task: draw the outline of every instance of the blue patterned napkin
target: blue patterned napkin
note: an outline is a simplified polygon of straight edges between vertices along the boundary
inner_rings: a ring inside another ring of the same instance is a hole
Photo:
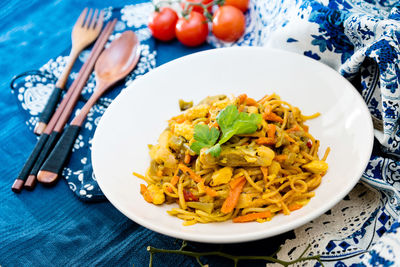
[[[399,78],[400,5],[394,0],[326,0],[322,1],[296,0],[252,0],[246,16],[247,29],[244,35],[237,43],[231,44],[222,43],[210,36],[208,41],[216,47],[236,45],[263,46],[278,48],[302,54],[329,65],[351,81],[363,97],[373,117],[376,137],[374,149],[370,162],[359,183],[350,194],[330,211],[304,226],[294,230],[295,238],[286,241],[278,255],[280,259],[292,259],[297,257],[308,244],[312,245],[309,255],[320,254],[326,266],[400,266],[400,225],[399,221],[400,209],[400,173],[400,144],[399,113],[400,109]],[[117,9],[107,9],[107,18],[116,17],[120,20],[111,39],[116,37],[119,32],[129,29],[134,29],[142,41],[143,51],[141,61],[133,73],[122,83],[108,94],[92,109],[74,146],[74,152],[68,165],[63,173],[73,191],[83,200],[96,200],[104,198],[92,174],[90,160],[90,144],[96,125],[107,106],[126,85],[155,66],[155,53],[152,40],[146,26],[148,14],[152,11],[151,4],[146,3]],[[14,92],[28,116],[27,125],[32,128],[52,88],[51,78],[59,75],[65,63],[65,56],[50,60],[42,69],[48,76],[29,75],[18,81]],[[93,75],[84,90],[78,109],[90,95],[95,85]],[[70,77],[74,78],[82,63],[79,62]],[[87,51],[81,54],[81,61],[88,55]]]

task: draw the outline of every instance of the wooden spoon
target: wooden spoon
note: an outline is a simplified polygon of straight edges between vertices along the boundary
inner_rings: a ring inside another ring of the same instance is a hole
[[[39,171],[37,178],[40,183],[51,184],[57,180],[70,152],[81,127],[85,119],[91,108],[97,101],[110,87],[130,73],[137,63],[140,57],[140,43],[136,35],[133,31],[125,31],[119,38],[113,41],[107,49],[102,52],[95,65],[96,87],[92,95],[79,113],[65,129],[60,139]]]

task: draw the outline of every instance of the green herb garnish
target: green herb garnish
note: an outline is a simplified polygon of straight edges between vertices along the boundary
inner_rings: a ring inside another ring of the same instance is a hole
[[[233,135],[242,134],[250,134],[255,132],[262,120],[261,114],[250,114],[243,112],[239,112],[235,105],[229,105],[218,114],[217,121],[222,133],[221,137],[217,144],[216,143],[221,132],[215,128],[210,128],[206,125],[196,125],[194,129],[194,136],[195,142],[191,145],[191,149],[197,154],[200,154],[200,150],[203,148],[209,148],[206,153],[210,153],[213,157],[218,157],[221,152],[221,145],[229,140]]]
[[[220,134],[219,130],[215,128],[214,127],[210,129],[207,125],[201,124],[197,124],[194,128],[194,138],[196,141],[192,144],[190,148],[197,154],[200,154],[200,150],[203,148],[208,148],[213,146],[216,142],[217,141]]]
[[[222,144],[228,141],[233,135],[242,134],[249,134],[254,133],[257,129],[262,120],[262,116],[259,114],[250,114],[243,112],[239,112],[235,105],[229,105],[217,115],[217,122],[222,132],[221,140],[217,143]]]

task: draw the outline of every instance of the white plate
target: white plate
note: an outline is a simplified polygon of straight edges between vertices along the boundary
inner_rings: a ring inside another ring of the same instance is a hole
[[[92,153],[93,169],[101,189],[111,203],[130,219],[152,230],[170,236],[187,240],[214,243],[224,243],[241,242],[260,239],[276,235],[298,227],[324,213],[342,199],[358,181],[369,160],[373,143],[373,129],[370,114],[362,98],[349,82],[332,69],[312,59],[285,51],[249,47],[241,48],[214,49],[190,55],[165,64],[136,80],[114,100],[101,119],[94,136]],[[322,113],[320,117],[308,122],[311,134],[321,141],[320,153],[324,153],[326,147],[330,145],[331,149],[328,159],[329,169],[321,184],[316,190],[316,196],[304,207],[287,216],[281,215],[275,216],[270,222],[235,224],[230,221],[221,223],[199,224],[192,226],[182,226],[181,220],[165,213],[174,206],[169,205],[157,206],[147,203],[139,192],[139,184],[144,182],[133,176],[132,172],[144,173],[149,164],[148,148],[146,144],[156,144],[159,135],[166,126],[169,118],[179,113],[178,99],[192,100],[196,103],[206,96],[219,94],[236,95],[243,93],[256,99],[275,91],[284,100],[300,108],[304,114]]]

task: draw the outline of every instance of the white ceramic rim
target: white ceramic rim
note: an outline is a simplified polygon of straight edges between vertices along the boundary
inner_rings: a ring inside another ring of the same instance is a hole
[[[351,184],[348,188],[337,195],[337,198],[332,198],[317,212],[310,213],[303,217],[292,222],[286,224],[273,232],[266,231],[265,233],[253,232],[242,234],[237,234],[230,236],[219,237],[209,236],[193,236],[190,234],[172,229],[166,229],[153,222],[150,222],[134,215],[118,203],[113,200],[107,189],[102,186],[101,179],[97,179],[99,185],[106,198],[121,212],[126,216],[135,222],[151,230],[168,236],[190,241],[209,243],[232,243],[253,241],[266,238],[290,231],[307,223],[318,217],[330,209],[345,197],[358,182],[368,164],[373,147],[374,137],[372,119],[369,111],[362,97],[352,84],[337,72],[328,66],[315,60],[295,53],[282,50],[260,47],[233,47],[229,48],[225,48],[213,49],[199,52],[176,59],[158,67],[145,75],[153,75],[152,73],[159,71],[164,71],[172,66],[180,64],[181,61],[185,61],[189,58],[201,57],[208,54],[220,53],[220,50],[249,49],[257,49],[261,52],[268,50],[272,52],[287,54],[292,57],[302,57],[309,64],[318,64],[320,68],[327,72],[331,72],[331,75],[340,76],[344,83],[348,83],[352,89],[355,96],[365,105],[362,105],[363,112],[369,115],[368,125],[369,131],[364,133],[370,142],[365,144],[370,152],[366,154],[362,161],[363,168],[358,171],[358,178],[353,180]],[[95,146],[96,134],[93,139],[93,147]],[[110,106],[116,103],[114,99]],[[95,150],[92,148],[92,158]],[[93,162],[93,171],[95,171],[95,165]],[[128,88],[134,86],[134,82]]]

